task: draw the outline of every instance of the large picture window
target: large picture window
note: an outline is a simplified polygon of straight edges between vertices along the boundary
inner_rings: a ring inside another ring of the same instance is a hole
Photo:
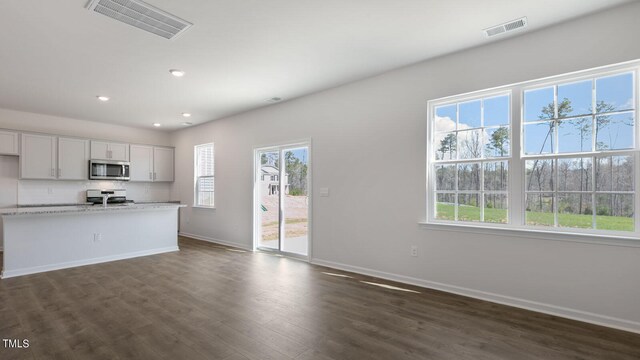
[[[435,146],[434,173],[436,178],[435,185],[435,218],[443,220],[506,223],[508,219],[507,207],[508,199],[508,162],[502,159],[510,157],[511,118],[510,107],[510,93],[505,93],[489,97],[472,99],[467,101],[450,103],[434,107],[434,133],[433,142]]]
[[[195,146],[194,154],[195,164],[195,192],[194,206],[199,207],[214,207],[214,144],[212,143]]]
[[[634,167],[635,125],[634,72],[624,73],[529,89],[524,91],[523,100],[524,113],[523,125],[526,196],[526,224],[530,225],[627,231],[634,231]]]
[[[562,231],[596,233],[626,234],[638,232],[637,160],[637,67],[618,67],[507,86],[495,91],[487,91],[429,102],[428,211],[429,222],[460,223],[496,223],[509,228],[555,229]]]

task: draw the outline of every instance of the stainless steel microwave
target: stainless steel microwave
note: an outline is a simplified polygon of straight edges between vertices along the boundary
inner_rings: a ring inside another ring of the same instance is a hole
[[[130,163],[128,162],[98,160],[89,160],[89,179],[94,180],[111,180],[126,181],[130,180]]]

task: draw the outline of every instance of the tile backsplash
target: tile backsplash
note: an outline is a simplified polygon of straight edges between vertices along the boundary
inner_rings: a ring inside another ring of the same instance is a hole
[[[108,181],[59,181],[37,180],[19,180],[17,187],[17,199],[19,205],[48,204],[81,203],[86,201],[86,190],[91,189],[127,189],[127,199],[137,201],[165,201],[170,200],[171,192],[171,183],[139,183]]]

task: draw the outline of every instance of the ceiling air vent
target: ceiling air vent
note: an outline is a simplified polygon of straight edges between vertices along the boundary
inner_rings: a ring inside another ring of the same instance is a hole
[[[87,6],[88,10],[104,15],[119,21],[162,37],[168,39],[173,39],[188,29],[192,24],[174,15],[168,13],[139,0],[90,0]]]
[[[496,26],[489,28],[483,30],[486,37],[490,37],[512,31],[522,28],[526,27],[527,23],[527,19],[528,18],[525,17],[512,21]]]

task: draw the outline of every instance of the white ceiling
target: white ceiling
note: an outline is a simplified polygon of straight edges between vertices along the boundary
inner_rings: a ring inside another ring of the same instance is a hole
[[[163,123],[162,130],[176,130],[185,119],[180,116],[183,111],[192,113],[191,122],[198,124],[269,104],[264,100],[275,96],[290,99],[433,57],[489,42],[482,34],[482,29],[524,16],[529,18],[529,31],[630,1],[626,0],[258,0],[146,0],[151,4],[193,23],[193,27],[176,40],[168,40],[86,10],[86,0],[1,0],[0,10],[0,108],[12,109],[82,119],[150,128],[153,122]],[[184,78],[174,78],[167,71],[173,67],[186,71]],[[109,95],[112,100],[107,103],[97,101],[95,95]]]

